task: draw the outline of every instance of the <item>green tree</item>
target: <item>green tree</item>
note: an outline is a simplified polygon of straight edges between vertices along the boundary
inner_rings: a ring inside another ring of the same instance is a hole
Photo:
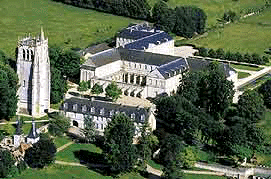
[[[181,161],[182,165],[182,167],[186,169],[191,168],[193,167],[198,159],[198,157],[196,153],[194,152],[192,147],[190,146],[187,147],[185,147],[182,152],[180,152],[179,156],[178,154],[178,158],[177,160]]]
[[[87,91],[89,88],[89,82],[87,81],[81,81],[80,83],[79,81],[78,91]]]
[[[155,140],[155,136],[152,134],[151,129],[149,126],[148,121],[145,121],[143,125],[140,128],[139,146],[139,151],[138,149],[140,160],[140,165],[144,172],[145,171],[146,171],[148,162],[151,158],[152,152],[152,146],[158,144],[158,139]]]
[[[84,117],[84,129],[82,129],[82,131],[84,134],[85,140],[88,142],[93,142],[95,141],[95,137],[97,133],[96,132],[95,127],[95,123],[93,122],[93,118],[90,116],[88,115]]]
[[[238,104],[237,109],[238,107],[239,116],[243,117],[249,120],[254,123],[262,119],[263,119],[265,112],[264,99],[263,101],[262,95],[260,95],[257,91],[253,90],[254,91],[248,90],[250,91],[246,91],[241,95],[239,97]]]
[[[14,71],[10,66],[6,65],[0,63],[0,115],[1,117],[0,118],[3,118],[8,119],[16,114],[18,98],[17,96],[18,84],[18,79],[17,75]]]
[[[53,163],[55,159],[56,147],[51,139],[47,137],[42,137],[42,135],[40,139],[37,143],[33,144],[33,147],[26,150],[25,156],[25,160],[29,167],[30,166],[32,168],[42,168]]]
[[[17,170],[16,171],[15,161],[14,157],[12,155],[9,151],[4,149],[0,149],[0,177],[2,178],[11,177],[15,175]]]
[[[205,30],[206,21],[207,17],[204,11],[201,9],[197,7],[187,6],[178,6],[180,7],[176,7],[175,12],[176,10],[176,21],[175,26],[173,30],[173,32],[180,36],[191,38],[195,33],[202,34]]]
[[[50,99],[52,104],[56,104],[60,102],[63,98],[65,93],[67,90],[67,82],[63,77],[63,76],[60,71],[58,69],[51,66],[51,84]]]
[[[262,84],[258,90],[259,93],[263,95],[263,97],[264,103],[267,108],[271,109],[271,80],[266,81],[264,84]]]
[[[102,93],[103,93],[103,89],[102,86],[97,83],[95,83],[91,90],[91,93],[98,95]]]
[[[62,133],[65,133],[70,126],[70,119],[66,117],[63,115],[58,115],[54,118],[51,118],[50,122],[49,120],[49,124],[48,129],[51,134],[55,136],[60,136],[64,134]]]
[[[168,7],[167,3],[161,0],[159,0],[154,6],[152,10],[152,18],[155,23],[155,26],[160,29],[169,32],[171,32],[173,29],[174,28],[176,19],[175,10],[172,9]]]
[[[121,89],[120,88],[119,89],[117,85],[113,80],[111,84],[110,84],[105,88],[106,96],[111,97],[113,101],[115,101],[119,98],[122,93]]]
[[[171,134],[162,141],[161,149],[160,151],[159,158],[162,162],[164,166],[163,171],[163,175],[165,178],[174,179],[183,178],[183,174],[181,170],[181,161],[177,159],[179,154],[183,149],[183,145],[180,137],[176,136],[178,135]]]
[[[113,116],[111,121],[109,121],[107,126],[106,126],[104,134],[106,143],[109,147],[110,151],[106,153],[108,159],[111,164],[111,171],[117,173],[129,171],[135,166],[137,159],[137,155],[135,145],[133,145],[133,138],[135,134],[135,129],[134,122],[128,117],[124,114],[121,113]]]

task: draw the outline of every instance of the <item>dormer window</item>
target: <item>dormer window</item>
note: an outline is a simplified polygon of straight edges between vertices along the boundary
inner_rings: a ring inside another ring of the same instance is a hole
[[[103,107],[100,111],[100,115],[102,115],[103,117],[104,113],[104,109]]]
[[[145,115],[143,115],[145,114],[141,115],[141,117],[140,121],[143,122],[145,121]]]
[[[77,104],[74,104],[73,107],[73,111],[77,111]]]
[[[95,108],[93,107],[91,107],[91,112],[92,114],[95,113]]]
[[[64,103],[64,109],[67,110],[68,108],[68,103]]]
[[[82,108],[82,112],[85,113],[87,110],[87,108],[85,104]]]
[[[112,117],[114,113],[114,110],[112,110],[109,112],[110,114],[109,113],[110,117]]]
[[[132,113],[131,115],[131,119],[135,119],[135,113]]]

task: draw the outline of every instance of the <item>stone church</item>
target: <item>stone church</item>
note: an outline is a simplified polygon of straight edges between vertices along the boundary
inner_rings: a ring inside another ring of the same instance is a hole
[[[29,114],[34,117],[38,117],[46,114],[50,107],[50,66],[48,50],[48,38],[45,39],[43,30],[41,28],[41,34],[36,37],[29,36],[22,38],[18,41],[17,50],[17,72],[19,79],[19,88],[18,93],[19,99],[17,112],[20,113]]]

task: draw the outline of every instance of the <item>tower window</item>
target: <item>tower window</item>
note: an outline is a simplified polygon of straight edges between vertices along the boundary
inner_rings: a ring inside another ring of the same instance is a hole
[[[24,48],[23,51],[23,58],[25,61],[26,54]]]

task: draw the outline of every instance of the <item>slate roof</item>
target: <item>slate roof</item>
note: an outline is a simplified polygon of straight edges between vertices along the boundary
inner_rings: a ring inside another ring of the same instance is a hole
[[[109,47],[106,43],[102,43],[102,44],[93,45],[93,46],[87,48],[82,52],[85,54],[89,53],[93,54],[97,54],[96,53],[104,51],[109,49],[112,47]]]
[[[207,67],[207,66],[212,62],[208,60],[193,58],[194,57],[189,57],[185,60],[187,60],[190,70],[190,71],[194,72],[195,71],[199,71]],[[228,78],[231,74],[230,73],[231,71],[235,71],[234,69],[230,67],[230,65],[226,63],[220,62],[220,68],[223,68],[224,73]]]
[[[113,48],[112,49],[106,50],[102,52],[96,54],[89,58],[82,66],[93,66],[98,67],[121,59],[120,55],[117,49]]]
[[[176,60],[166,64],[159,67],[158,70],[162,75],[165,79],[167,79],[180,73],[181,72],[185,71],[189,69],[189,67],[185,59],[184,58],[180,58]]]
[[[64,107],[65,107],[65,112],[72,112],[84,114],[88,114],[96,116],[106,117],[107,118],[111,118],[110,111],[113,111],[113,116],[117,112],[121,113],[123,112],[129,117],[131,117],[131,114],[135,114],[135,121],[138,122],[144,122],[142,121],[141,120],[141,115],[144,115],[146,120],[149,116],[149,113],[147,109],[141,108],[131,106],[121,105],[103,101],[97,100],[92,100],[94,101],[84,98],[79,98],[81,99],[75,98],[69,98],[64,101],[64,105],[66,104],[68,106],[62,106],[62,110],[64,110]],[[76,112],[73,108],[73,104],[74,105],[77,104],[77,108]],[[94,113],[91,113],[91,108],[94,107],[95,109]],[[83,106],[85,106],[87,111],[83,111]],[[101,111],[102,110],[105,112],[101,113]]]
[[[118,34],[118,37],[121,37],[127,39],[131,39],[136,40],[152,35],[156,33],[156,32],[141,31],[129,30],[131,29],[126,29],[122,31]]]
[[[158,41],[160,41],[160,43],[163,43],[172,40],[172,38],[168,33],[161,31],[161,32],[153,34],[144,38],[138,40],[131,43],[125,45],[124,48],[129,49],[144,50],[148,48],[150,43],[158,45]]]
[[[131,39],[136,40],[149,36],[156,33],[160,33],[159,32],[155,30],[157,29],[153,29],[146,24],[136,24],[138,25],[131,26],[122,30],[117,36],[120,37],[127,39]]]

